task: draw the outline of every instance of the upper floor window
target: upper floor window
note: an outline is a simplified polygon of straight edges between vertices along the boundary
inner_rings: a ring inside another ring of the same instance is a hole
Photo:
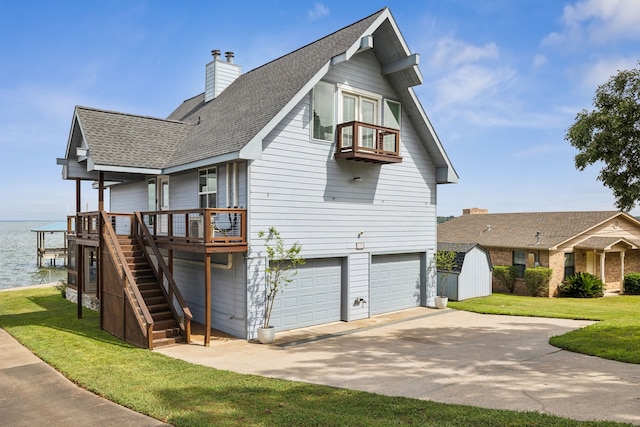
[[[363,160],[376,163],[397,163],[402,161],[400,153],[401,107],[399,102],[385,98],[381,95],[344,84],[335,85],[325,82],[319,82],[312,91],[312,105],[311,130],[313,139],[333,142],[335,137],[336,143],[336,158],[352,160]]]
[[[320,82],[314,87],[312,96],[313,100],[313,117],[312,121],[313,137],[315,139],[332,142],[334,130],[334,85],[326,82]]]
[[[401,129],[401,105],[399,102],[385,99],[384,105],[383,118],[383,125],[386,127],[396,129]]]
[[[217,167],[213,167],[199,170],[199,208],[216,208],[217,184]]]

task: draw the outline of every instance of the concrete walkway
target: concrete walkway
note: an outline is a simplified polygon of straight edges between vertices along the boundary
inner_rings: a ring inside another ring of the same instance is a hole
[[[154,419],[140,414],[97,396],[77,386],[68,380],[21,345],[4,330],[0,328],[0,425],[13,427],[66,426],[72,427],[99,426],[129,427],[160,426],[168,425]]]
[[[418,308],[403,312],[396,318],[369,319],[361,322],[340,323],[279,334],[275,345],[265,345],[224,337],[214,338],[209,348],[198,345],[182,345],[156,350],[166,355],[203,365],[238,372],[366,391],[382,394],[493,408],[548,413],[579,420],[609,420],[640,424],[640,365],[626,364],[560,350],[548,344],[549,338],[594,323],[587,321],[487,315],[459,311]]]

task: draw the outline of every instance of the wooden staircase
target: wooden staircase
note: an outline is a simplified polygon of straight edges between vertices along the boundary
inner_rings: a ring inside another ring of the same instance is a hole
[[[179,326],[169,305],[166,295],[158,281],[150,264],[145,255],[144,250],[137,240],[124,236],[118,236],[118,241],[144,302],[152,317],[153,321],[153,348],[176,344],[185,342],[185,338],[181,335]]]

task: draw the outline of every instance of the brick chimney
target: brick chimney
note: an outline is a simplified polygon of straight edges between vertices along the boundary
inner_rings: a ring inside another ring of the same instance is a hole
[[[482,208],[465,208],[467,209],[463,209],[462,214],[465,215],[471,215],[484,214],[488,214],[488,209]]]
[[[241,67],[233,62],[234,53],[230,51],[225,52],[226,62],[220,59],[221,50],[212,50],[211,53],[213,57],[212,61],[206,65],[205,101],[208,102],[214,99],[241,75]]]

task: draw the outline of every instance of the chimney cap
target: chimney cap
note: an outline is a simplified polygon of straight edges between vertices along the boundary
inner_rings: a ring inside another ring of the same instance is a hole
[[[220,57],[221,51],[219,49],[215,49],[211,51],[211,53],[214,58],[214,59],[218,59],[219,55]]]
[[[233,51],[228,51],[224,53],[228,63],[233,63],[234,53]]]

